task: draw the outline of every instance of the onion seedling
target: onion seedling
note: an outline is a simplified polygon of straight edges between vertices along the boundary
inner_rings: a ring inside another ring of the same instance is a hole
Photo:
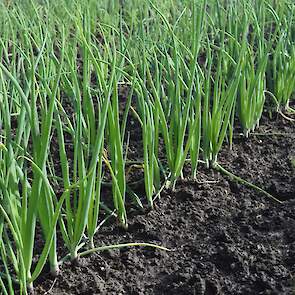
[[[242,62],[246,49],[245,44],[241,49],[238,64],[237,62],[236,67],[231,77],[227,79],[222,70],[230,67],[228,65],[230,62],[224,52],[224,38],[225,32],[223,31],[221,39],[221,47],[218,53],[218,62],[215,76],[212,76],[213,57],[209,40],[207,44],[208,68],[205,74],[204,99],[202,114],[202,128],[203,138],[202,142],[203,154],[206,165],[214,167],[217,162],[217,157],[221,148],[230,124],[231,115],[234,110],[238,87],[240,81]],[[211,95],[213,96],[213,102],[210,101]]]
[[[174,187],[177,179],[182,173],[184,163],[194,138],[194,144],[198,144],[199,140],[197,139],[200,134],[196,132],[200,123],[199,119],[200,111],[192,110],[194,101],[194,94],[198,105],[200,106],[200,95],[196,94],[201,90],[195,88],[199,86],[197,75],[197,67],[198,55],[200,48],[206,1],[203,2],[201,13],[197,14],[197,9],[192,5],[193,20],[192,29],[195,33],[192,38],[193,43],[188,62],[180,49],[182,45],[179,42],[173,30],[165,16],[151,3],[153,7],[160,15],[171,36],[173,42],[171,48],[164,47],[163,52],[159,47],[158,51],[161,57],[158,57],[156,51],[153,55],[153,59],[154,67],[162,72],[161,79],[162,87],[156,87],[152,77],[150,67],[147,67],[147,77],[152,89],[155,109],[158,112],[160,120],[160,129],[164,139],[168,166],[171,173],[171,181]],[[197,155],[199,148],[196,146],[190,151]]]
[[[246,56],[242,64],[241,75],[238,92],[238,113],[240,121],[244,131],[244,134],[247,138],[251,129],[254,131],[255,127],[259,126],[259,122],[261,117],[264,105],[265,99],[265,73],[267,62],[268,55],[265,52],[262,56],[258,56],[256,63],[253,57],[255,54],[253,50],[249,50],[246,54]]]

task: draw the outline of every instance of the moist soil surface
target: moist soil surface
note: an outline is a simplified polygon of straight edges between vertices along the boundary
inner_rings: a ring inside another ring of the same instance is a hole
[[[53,278],[45,271],[36,283],[36,294],[128,294],[132,295],[155,294],[275,294],[295,294],[295,133],[295,124],[278,116],[271,119],[264,115],[259,129],[247,139],[236,133],[232,150],[225,146],[219,157],[219,162],[224,168],[267,191],[282,202],[276,202],[252,189],[231,180],[226,176],[200,165],[197,180],[191,180],[188,176],[177,183],[175,191],[169,190],[163,191],[161,198],[157,199],[153,210],[144,212],[133,209],[129,210],[129,228],[125,231],[111,219],[100,229],[96,236],[96,246],[107,245],[130,242],[149,242],[169,248],[170,252],[150,248],[136,247],[105,251],[80,258],[79,263],[74,265],[66,261],[61,267],[61,273],[57,278]],[[185,174],[189,174],[189,167],[185,167]]]

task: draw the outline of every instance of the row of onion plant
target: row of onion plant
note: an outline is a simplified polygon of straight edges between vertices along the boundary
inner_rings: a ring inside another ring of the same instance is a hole
[[[140,242],[106,246],[96,245],[95,235],[105,220],[100,211],[106,212],[107,219],[112,215],[123,228],[128,228],[127,202],[135,199],[140,208],[145,201],[153,209],[155,199],[164,188],[175,187],[179,178],[183,177],[185,164],[190,162],[192,178],[197,179],[198,163],[203,162],[210,168],[218,169],[236,180],[247,184],[271,197],[268,193],[225,170],[218,162],[219,153],[226,143],[232,146],[237,119],[247,137],[259,124],[267,98],[275,102],[276,110],[292,112],[290,104],[295,89],[294,12],[295,6],[291,1],[283,0],[272,5],[272,0],[234,2],[206,0],[192,1],[141,1],[131,0],[125,4],[120,1],[90,1],[28,2],[3,5],[1,12],[0,58],[0,285],[4,294],[14,294],[15,287],[22,295],[32,290],[34,282],[48,263],[52,274],[57,275],[62,262],[67,259],[74,261],[85,255],[114,247],[145,246],[163,247]],[[141,127],[137,143],[142,145],[142,155],[136,161],[143,173],[144,197],[139,196],[132,189],[128,179],[128,154],[129,136],[126,122],[131,115]],[[60,259],[57,252],[58,233],[68,254]],[[128,88],[128,94],[121,108],[120,90],[123,86]],[[36,234],[41,231],[44,245],[36,250]],[[101,199],[109,199],[106,205]]]

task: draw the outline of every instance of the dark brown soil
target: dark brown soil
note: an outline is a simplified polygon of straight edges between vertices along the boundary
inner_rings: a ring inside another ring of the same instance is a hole
[[[96,246],[130,242],[148,242],[162,245],[172,250],[168,252],[147,248],[132,248],[96,253],[80,260],[80,264],[75,266],[67,262],[63,264],[61,275],[55,280],[45,273],[36,284],[36,294],[128,294],[133,295],[162,294],[295,294],[295,169],[294,165],[295,153],[295,124],[279,117],[271,120],[263,118],[258,135],[251,135],[248,140],[236,135],[232,152],[226,148],[221,153],[219,163],[230,171],[263,188],[284,202],[279,204],[244,186],[231,181],[217,172],[200,167],[197,181],[185,180],[179,181],[175,192],[165,191],[157,202],[154,211],[142,213],[135,211],[129,213],[129,227],[127,231],[120,228],[112,221],[101,229],[96,237]]]

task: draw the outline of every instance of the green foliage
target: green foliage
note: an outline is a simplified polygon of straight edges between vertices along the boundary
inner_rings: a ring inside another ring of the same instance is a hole
[[[101,210],[115,217],[121,226],[128,228],[127,203],[132,199],[142,208],[145,201],[150,208],[164,187],[175,186],[178,179],[184,175],[186,163],[190,164],[192,178],[197,178],[201,158],[210,166],[219,168],[218,155],[227,140],[231,147],[237,120],[242,127],[245,135],[258,126],[263,110],[270,105],[269,97],[275,102],[278,111],[292,111],[289,105],[294,96],[295,84],[294,13],[295,5],[292,0],[273,1],[173,0],[126,0],[14,1],[1,1],[0,18],[0,266],[0,286],[3,294],[13,294],[15,286],[19,284],[19,294],[26,294],[48,261],[53,275],[58,273],[60,263],[69,257],[74,260],[82,256],[117,245],[97,247],[94,236],[106,219],[102,218]],[[135,162],[143,176],[137,183],[144,183],[145,195],[139,197],[129,180],[130,163],[135,159],[129,159],[130,117],[139,127],[137,144],[142,146]],[[32,263],[35,256],[35,234],[41,228],[44,244],[36,265]],[[57,251],[57,230],[60,232],[68,254],[59,262]],[[142,243],[121,244],[116,247],[140,245],[150,245]],[[127,96],[120,93],[123,88],[127,89]],[[103,185],[112,189],[104,191]]]

